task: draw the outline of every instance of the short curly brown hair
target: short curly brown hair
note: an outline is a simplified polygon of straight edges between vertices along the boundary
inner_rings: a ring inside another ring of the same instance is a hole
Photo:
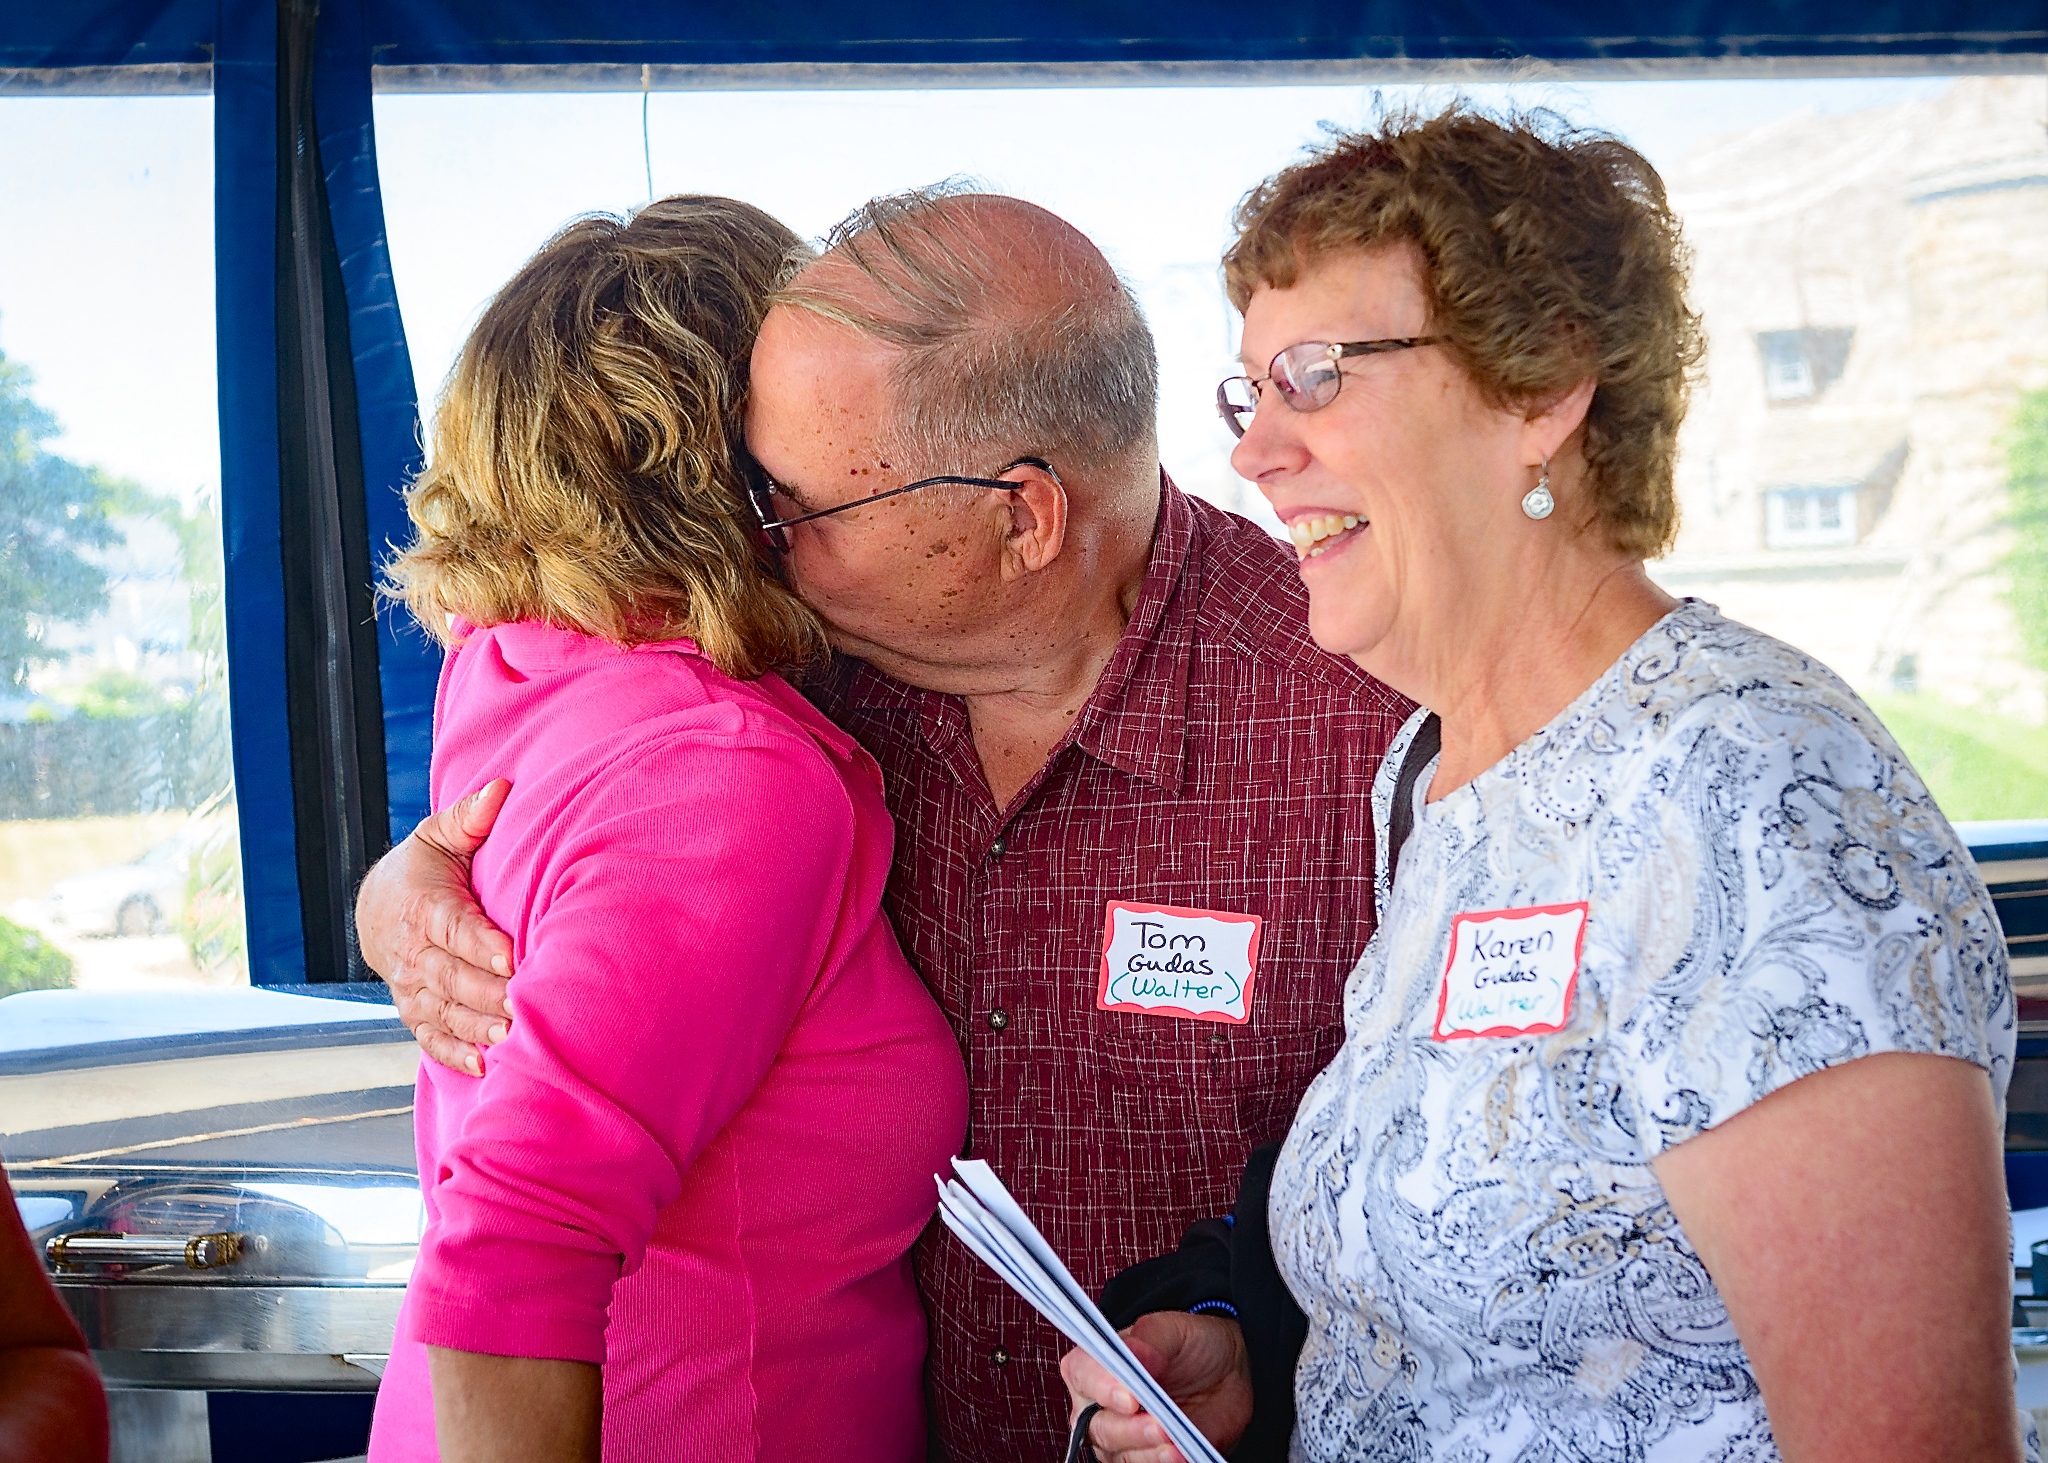
[[[688,637],[725,673],[747,678],[821,654],[825,637],[817,617],[764,568],[746,504],[740,415],[751,349],[773,289],[799,243],[791,231],[757,207],[715,196],[678,196],[656,201],[627,219],[597,214],[574,221],[543,245],[486,307],[451,373],[434,416],[432,461],[406,493],[416,539],[387,567],[385,590],[445,643],[455,616],[481,626],[536,619],[626,645]]]
[[[1248,194],[1236,213],[1237,238],[1223,257],[1228,294],[1241,312],[1258,286],[1285,288],[1325,256],[1410,241],[1423,256],[1432,332],[1442,335],[1488,399],[1505,407],[1540,402],[1592,374],[1597,387],[1585,421],[1583,452],[1593,512],[1619,551],[1650,559],[1670,549],[1679,521],[1673,481],[1677,436],[1704,344],[1700,321],[1686,300],[1690,255],[1658,174],[1640,154],[1612,136],[1575,127],[1544,110],[1495,118],[1459,103],[1434,115],[1390,111],[1368,132],[1341,132]]]

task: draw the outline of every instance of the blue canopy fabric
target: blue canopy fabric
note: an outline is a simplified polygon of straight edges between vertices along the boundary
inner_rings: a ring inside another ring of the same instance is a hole
[[[374,555],[409,538],[409,525],[397,489],[422,467],[414,377],[394,284],[385,231],[374,138],[367,16],[361,0],[324,0],[315,81],[320,146],[347,301],[370,537]],[[438,648],[404,615],[385,614],[378,617],[378,668],[385,733],[390,839],[397,843],[429,810],[427,764],[440,655]]]
[[[371,553],[406,536],[400,489],[420,463],[413,379],[386,246],[370,103],[373,67],[872,64],[905,65],[1510,60],[1609,62],[1733,58],[2038,57],[2048,54],[2048,4],[2041,0],[1659,0],[1467,0],[1426,5],[1413,0],[1140,3],[1136,0],[980,0],[972,5],[915,0],[787,0],[774,6],[608,0],[325,0],[319,20],[313,101],[331,225],[342,272]],[[114,0],[66,4],[0,0],[0,70],[211,65],[215,100],[217,327],[233,725],[252,975],[259,985],[295,984],[307,979],[284,664],[285,580],[281,569],[278,328],[278,10],[274,0]],[[377,643],[391,837],[399,839],[424,812],[437,653],[399,617],[384,616]]]
[[[284,593],[281,556],[276,323],[277,135],[276,11],[269,0],[223,0],[214,57],[216,313],[230,701],[251,979],[258,985],[301,984],[307,972],[298,879],[283,657]]]
[[[1139,0],[865,0],[786,0],[774,6],[582,0],[362,0],[328,7],[329,19],[360,26],[372,60],[379,65],[895,63],[1340,60],[1354,58],[1575,60],[1716,57],[2032,55],[2048,50],[2048,10],[2037,0],[1665,0],[1471,0],[1428,4],[1413,0],[1282,0],[1261,5],[1200,0],[1165,5]],[[252,18],[238,0],[104,0],[97,5],[10,0],[0,7],[0,67],[62,67],[205,62]]]
[[[222,36],[247,24],[233,0],[107,0],[98,4],[51,5],[37,0],[0,0],[0,67],[41,69],[143,65],[202,64],[219,59],[216,46]]]
[[[826,0],[788,0],[772,7],[558,0],[388,0],[375,6],[372,46],[379,65],[552,64],[622,61],[638,64],[1286,61],[1379,58],[1444,59],[1534,57],[1552,59],[2039,52],[2048,33],[2048,14],[2038,2],[1944,4],[1937,0],[1809,0],[1805,3],[1642,3],[1638,0],[1465,0],[1461,3],[1308,0],[1260,5],[1214,0],[1164,5],[1137,0],[980,0],[972,5],[895,0],[848,5]]]

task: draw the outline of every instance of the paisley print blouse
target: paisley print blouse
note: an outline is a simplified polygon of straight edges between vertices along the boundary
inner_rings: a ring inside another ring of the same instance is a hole
[[[1558,718],[1473,782],[1421,810],[1391,888],[1380,838],[1380,928],[1348,980],[1345,1046],[1307,1092],[1274,1176],[1270,1216],[1279,1268],[1310,1319],[1297,1379],[1296,1463],[1373,1459],[1444,1463],[1758,1463],[1778,1459],[1753,1373],[1714,1286],[1666,1203],[1648,1161],[1801,1076],[1878,1051],[1945,1053],[1987,1068],[2002,1107],[2015,1047],[2015,1010],[2000,927],[1972,860],[1891,737],[1841,680],[1802,653],[1689,600],[1658,622]],[[1455,915],[1580,905],[1587,911],[1569,1003],[1550,1032],[1436,1039]],[[1376,827],[1386,829],[1396,774],[1421,713],[1391,746],[1373,793]]]

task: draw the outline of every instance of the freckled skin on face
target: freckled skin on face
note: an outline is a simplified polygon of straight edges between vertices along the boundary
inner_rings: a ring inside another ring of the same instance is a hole
[[[833,645],[902,682],[962,697],[989,791],[1000,807],[1018,792],[1065,735],[1123,635],[1143,579],[1161,499],[1156,448],[1148,435],[1106,460],[1064,461],[1072,443],[1013,443],[1003,449],[1046,452],[1058,469],[956,461],[893,437],[892,368],[900,358],[870,335],[791,304],[769,312],[753,353],[747,442],[769,475],[789,488],[785,516],[851,502],[851,511],[789,530],[790,552],[782,558],[791,584],[824,619]],[[976,323],[1008,329],[1073,309],[1113,308],[1119,287],[1108,261],[1072,226],[1021,200],[975,195],[934,204],[935,237],[956,232],[1000,266]],[[874,282],[847,253],[830,251],[797,279],[803,298],[871,302]],[[940,485],[868,506],[858,500],[931,475],[1004,476],[1011,488]]]
[[[1003,507],[975,490],[937,487],[793,529],[784,563],[795,588],[824,618],[836,648],[875,660],[960,631],[994,591],[1002,541]],[[746,426],[748,446],[770,476],[798,495],[784,513],[809,512],[901,486],[904,475],[885,443],[890,359],[883,348],[846,328],[802,311],[782,308],[769,313],[754,351]]]

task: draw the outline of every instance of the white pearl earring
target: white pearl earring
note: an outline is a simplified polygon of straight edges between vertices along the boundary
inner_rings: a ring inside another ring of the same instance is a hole
[[[1541,521],[1551,515],[1556,504],[1549,488],[1548,462],[1544,461],[1538,484],[1521,499],[1521,509],[1529,519]]]

